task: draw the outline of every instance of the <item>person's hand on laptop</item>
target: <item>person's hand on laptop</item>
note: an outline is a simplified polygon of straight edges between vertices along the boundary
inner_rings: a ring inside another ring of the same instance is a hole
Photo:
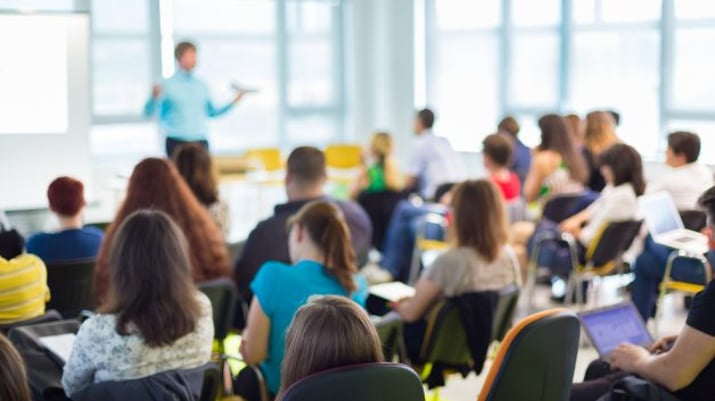
[[[651,346],[648,350],[653,354],[659,354],[667,351],[671,348],[675,341],[678,336],[667,336],[662,338]]]
[[[610,362],[612,369],[616,370],[620,370],[628,372],[635,372],[638,365],[649,358],[652,354],[646,349],[637,345],[626,343],[622,343],[611,353]]]

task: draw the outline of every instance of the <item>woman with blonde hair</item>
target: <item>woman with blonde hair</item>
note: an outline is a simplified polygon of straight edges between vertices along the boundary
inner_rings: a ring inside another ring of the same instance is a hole
[[[353,191],[353,197],[357,197],[361,192],[369,192],[396,191],[400,189],[399,174],[397,164],[392,156],[393,148],[393,138],[388,132],[376,132],[372,137],[369,152],[371,161],[369,165],[364,166]]]
[[[0,400],[17,401],[31,401],[31,396],[28,381],[27,372],[24,361],[17,351],[4,335],[0,334]]]
[[[595,111],[588,114],[586,120],[586,126],[584,138],[584,148],[583,152],[589,171],[589,178],[586,186],[593,191],[599,192],[605,187],[606,183],[603,176],[600,172],[600,168],[597,162],[601,153],[614,144],[620,142],[616,134],[616,124],[612,114],[605,111]]]
[[[250,307],[246,327],[243,333],[240,351],[246,363],[259,365],[266,380],[268,390],[275,395],[280,387],[280,371],[285,349],[285,333],[297,310],[313,295],[325,295],[356,296],[358,286],[353,276],[357,271],[354,252],[350,240],[350,234],[341,212],[331,202],[315,201],[307,204],[289,220],[289,250],[292,265],[276,262],[267,262],[261,268],[250,285],[254,295]],[[239,395],[252,401],[254,391],[244,369],[236,379],[235,389]]]
[[[109,250],[112,245],[117,228],[133,212],[148,208],[163,211],[180,227],[189,244],[189,253],[194,281],[199,282],[227,276],[229,272],[227,249],[220,231],[204,207],[200,204],[174,166],[167,160],[155,158],[147,158],[136,165],[129,180],[125,198],[112,223],[107,229],[102,245],[99,251],[95,273],[95,292],[98,298],[103,301],[109,287]]]
[[[414,297],[396,304],[394,308],[406,322],[418,322],[441,297],[454,297],[466,293],[501,289],[512,283],[520,283],[521,279],[517,262],[513,252],[507,244],[508,234],[505,202],[498,188],[490,181],[485,179],[462,182],[454,189],[451,203],[453,214],[452,234],[455,245],[442,254],[424,271],[416,284]],[[406,330],[406,339],[408,352],[413,359],[418,355],[424,333],[418,326],[413,330]]]
[[[281,373],[282,390],[287,389],[293,384],[306,377],[324,370],[350,365],[365,363],[384,362],[381,344],[375,328],[366,312],[354,302],[343,297],[329,295],[327,296],[314,296],[309,299],[307,304],[298,309],[287,332],[285,353]]]

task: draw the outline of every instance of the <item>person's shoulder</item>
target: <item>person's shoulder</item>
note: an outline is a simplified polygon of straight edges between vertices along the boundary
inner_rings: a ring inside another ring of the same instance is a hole
[[[85,235],[88,235],[92,237],[98,238],[102,239],[104,235],[104,231],[96,227],[92,226],[86,226],[82,228],[80,232]]]
[[[291,272],[291,265],[278,261],[266,261],[260,268],[256,276],[257,278],[266,279],[268,276],[272,279],[279,279],[282,277],[284,277],[287,272]]]
[[[6,268],[10,270],[23,269],[32,266],[44,269],[45,265],[42,259],[34,254],[29,253],[25,253],[8,260],[0,258],[0,264],[4,264]]]
[[[201,308],[204,315],[207,314],[211,315],[212,309],[212,305],[207,295],[201,291],[197,290],[195,296]]]
[[[26,247],[30,253],[37,250],[38,248],[43,246],[51,235],[50,233],[41,232],[32,235],[28,238],[26,243]]]

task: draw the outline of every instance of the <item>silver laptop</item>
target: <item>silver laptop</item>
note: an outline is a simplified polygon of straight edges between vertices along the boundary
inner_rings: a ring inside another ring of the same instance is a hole
[[[618,345],[622,343],[629,343],[648,348],[654,343],[653,339],[640,315],[631,302],[625,302],[579,313],[579,318],[586,333],[602,359],[607,359]]]
[[[670,195],[666,191],[644,195],[639,198],[639,205],[650,234],[655,242],[669,247],[697,254],[705,254],[708,250],[708,240],[706,236],[700,233],[690,230],[685,229],[682,220]]]

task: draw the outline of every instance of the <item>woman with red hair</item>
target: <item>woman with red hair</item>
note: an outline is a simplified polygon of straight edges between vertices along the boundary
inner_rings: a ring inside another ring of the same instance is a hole
[[[228,276],[229,270],[227,251],[220,231],[204,207],[200,204],[174,166],[165,159],[147,158],[140,162],[134,169],[128,184],[126,196],[112,223],[107,229],[105,239],[99,252],[95,274],[95,291],[101,303],[107,291],[109,278],[108,269],[108,254],[116,229],[127,216],[140,209],[156,209],[167,213],[181,229],[188,240],[193,279],[197,282]]]

